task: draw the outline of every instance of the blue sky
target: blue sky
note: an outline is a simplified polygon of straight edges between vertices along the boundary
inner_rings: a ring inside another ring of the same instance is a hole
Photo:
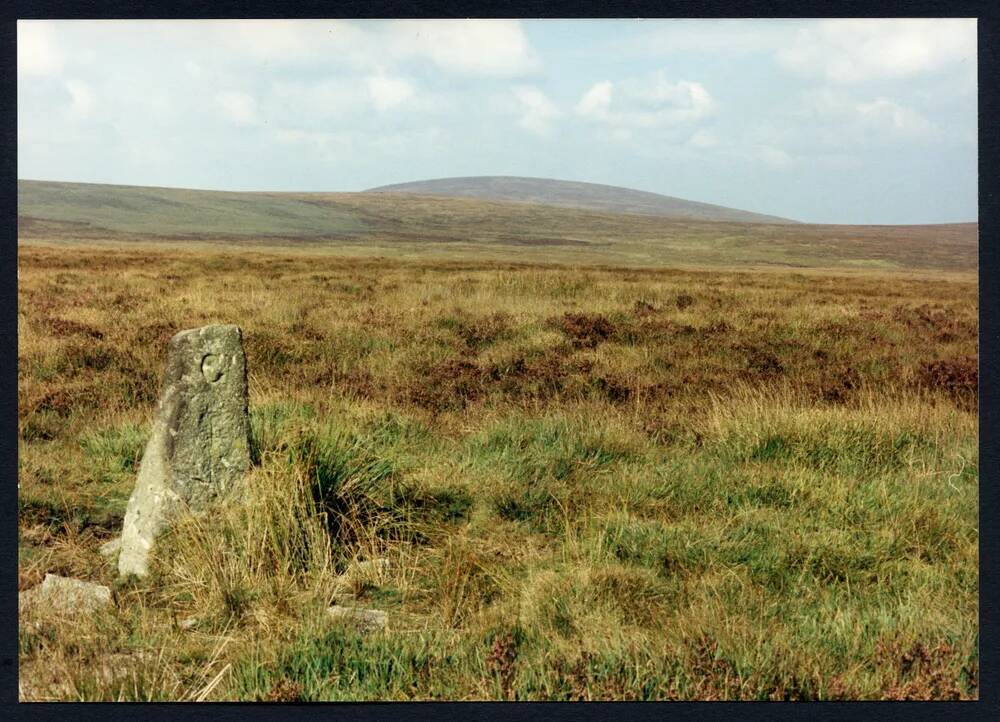
[[[357,191],[382,184],[461,175],[524,175],[614,184],[803,220],[828,223],[927,223],[977,220],[977,97],[975,20],[863,20],[297,21],[18,21],[18,173],[20,178],[241,190]]]

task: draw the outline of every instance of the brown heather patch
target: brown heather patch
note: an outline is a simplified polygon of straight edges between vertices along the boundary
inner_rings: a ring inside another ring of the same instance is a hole
[[[978,333],[978,325],[975,319],[956,317],[953,311],[937,305],[923,304],[915,308],[900,306],[896,306],[893,311],[893,320],[922,335],[929,335],[936,341],[942,343],[948,343],[960,340],[968,340],[976,337]]]
[[[687,665],[691,677],[694,683],[694,699],[709,701],[736,698],[742,681],[737,674],[733,663],[720,654],[718,642],[709,634],[703,634],[688,643],[687,652],[688,656]]]
[[[342,375],[333,378],[333,382],[337,388],[341,389],[342,393],[349,398],[362,399],[381,398],[385,396],[385,388],[383,383],[376,379],[366,368],[354,368]],[[324,374],[317,379],[317,383],[321,384],[326,383],[328,377]]]
[[[58,437],[62,431],[65,424],[65,419],[57,415],[50,413],[32,411],[28,413],[19,420],[19,437],[26,442],[37,441],[49,441]]]
[[[694,296],[684,293],[676,295],[675,304],[678,310],[684,310],[693,305],[695,301]]]
[[[165,352],[171,338],[180,331],[182,330],[179,326],[172,322],[157,322],[155,323],[142,325],[136,330],[134,338],[137,345],[141,347],[149,346],[153,346],[161,353]]]
[[[499,685],[502,699],[513,701],[515,697],[513,686],[517,663],[517,645],[513,633],[508,633],[495,636],[489,653],[486,658],[486,669]]]
[[[640,299],[634,303],[633,312],[637,317],[642,318],[655,314],[658,310],[654,305],[644,300]]]
[[[401,395],[403,399],[420,407],[434,411],[463,408],[470,402],[479,399],[483,394],[483,371],[475,362],[465,358],[454,358],[424,368],[418,374],[414,382],[404,387]]]
[[[103,371],[117,363],[123,369],[130,365],[131,357],[106,344],[87,344],[75,343],[65,347],[61,353],[57,368],[63,375],[73,376],[79,373],[89,371]]]
[[[745,348],[747,370],[754,376],[761,376],[768,377],[780,375],[785,372],[785,367],[776,355],[767,348],[751,346]]]
[[[258,699],[259,701],[286,703],[302,702],[303,687],[301,683],[291,680],[286,677],[282,677],[277,681],[264,698]]]
[[[826,402],[836,404],[843,404],[853,399],[861,384],[861,376],[855,368],[842,365],[838,368],[826,369],[821,378],[819,392],[820,398]]]
[[[473,320],[464,320],[457,323],[455,330],[469,348],[474,349],[479,349],[496,342],[509,333],[510,329],[510,318],[507,314],[500,312],[494,312],[493,314]]]
[[[544,401],[556,398],[571,388],[581,391],[589,384],[614,403],[619,403],[631,397],[631,390],[623,383],[609,376],[590,379],[593,363],[585,359],[568,359],[556,349],[547,353],[530,357],[518,356],[492,363],[480,362],[468,356],[456,357],[428,366],[416,368],[414,382],[399,387],[398,397],[422,408],[437,412],[464,408],[469,404],[496,394],[501,401],[515,402],[531,400]]]
[[[973,408],[978,404],[978,356],[972,355],[920,363],[917,374],[918,383],[928,388],[945,392],[958,404]]]
[[[301,347],[295,344],[293,339],[269,330],[260,330],[250,334],[244,328],[244,342],[248,363],[251,359],[255,369],[270,374],[278,372],[286,372],[288,367],[300,361],[302,357],[301,352]]]
[[[128,290],[116,293],[111,298],[110,305],[117,310],[122,311],[127,311],[137,307],[148,300],[147,295]]]
[[[90,338],[99,340],[104,338],[103,332],[89,325],[60,318],[45,318],[42,323],[54,337],[61,338],[76,335],[82,335]]]
[[[569,337],[576,348],[593,348],[607,340],[614,334],[616,329],[613,323],[606,316],[599,314],[573,313],[566,313],[561,317],[550,318],[550,323]]]
[[[883,671],[888,671],[889,680],[883,699],[900,701],[917,700],[949,700],[976,699],[978,695],[978,663],[975,659],[962,666],[955,650],[950,644],[940,642],[930,648],[920,639],[907,645],[899,640],[881,638],[876,644],[875,661]]]
[[[326,338],[326,334],[316,328],[307,321],[303,319],[299,319],[292,323],[289,329],[290,334],[298,338],[308,341],[324,341]]]
[[[25,411],[18,412],[20,416],[25,416],[30,413],[37,412],[52,412],[60,416],[68,416],[75,407],[74,402],[80,398],[65,388],[56,388],[44,393],[33,401],[28,401],[22,405]]]

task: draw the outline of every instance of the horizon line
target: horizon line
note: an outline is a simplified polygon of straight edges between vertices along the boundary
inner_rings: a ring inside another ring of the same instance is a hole
[[[361,190],[290,190],[232,189],[163,185],[146,185],[131,183],[26,178],[18,177],[17,182],[55,183],[84,185],[173,190],[214,193],[281,194],[321,195],[326,194],[362,194],[377,191],[387,193],[392,191],[378,191],[388,186],[435,181],[480,178],[514,178],[555,181],[602,186],[650,194],[683,201],[778,218],[790,221],[798,225],[831,226],[861,226],[865,227],[894,226],[937,226],[978,224],[980,219],[966,220],[939,221],[920,223],[839,223],[807,221],[788,218],[765,212],[732,207],[706,201],[695,200],[627,186],[620,186],[603,183],[537,176],[499,175],[490,175],[447,176],[389,183]],[[508,199],[494,199],[494,202],[518,202],[552,206],[556,204],[533,201],[512,201]],[[437,197],[465,198],[476,199],[468,196],[442,196]],[[402,192],[408,195],[421,195],[412,193]],[[437,194],[425,194],[432,197]]]

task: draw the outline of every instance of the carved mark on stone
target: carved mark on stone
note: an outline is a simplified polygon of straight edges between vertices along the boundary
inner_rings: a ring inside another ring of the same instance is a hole
[[[204,377],[208,382],[213,384],[218,382],[223,378],[225,373],[226,360],[224,354],[210,354],[204,356],[201,363],[201,369]]]

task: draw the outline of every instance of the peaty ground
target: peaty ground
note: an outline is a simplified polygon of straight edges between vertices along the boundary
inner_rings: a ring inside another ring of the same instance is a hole
[[[82,622],[20,620],[21,699],[105,700],[704,699],[933,699],[978,697],[978,589],[977,287],[974,275],[815,271],[650,270],[463,262],[348,259],[302,253],[32,245],[19,248],[19,586],[28,589],[50,571],[115,586],[115,607]],[[121,585],[97,548],[118,532],[148,431],[171,334],[215,322],[237,323],[245,330],[255,462],[243,494],[209,517],[184,519],[160,545],[151,579]],[[363,634],[323,613],[334,602],[385,610],[389,629]],[[346,595],[336,577],[357,560],[390,559],[353,578]]]

